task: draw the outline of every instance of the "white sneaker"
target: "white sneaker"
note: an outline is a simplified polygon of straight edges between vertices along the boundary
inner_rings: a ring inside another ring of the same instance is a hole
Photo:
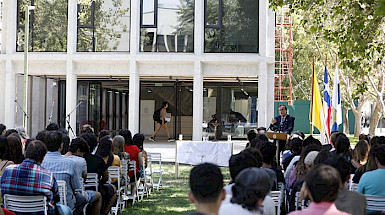
[[[153,142],[155,142],[155,139],[152,137],[150,137],[149,140]]]
[[[174,142],[176,140],[172,138],[170,138],[169,137],[168,142]]]

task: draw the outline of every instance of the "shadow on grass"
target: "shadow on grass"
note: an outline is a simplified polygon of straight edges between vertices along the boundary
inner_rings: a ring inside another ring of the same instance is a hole
[[[161,165],[164,170],[163,175],[163,188],[156,192],[151,194],[148,199],[146,198],[142,201],[136,202],[134,206],[130,205],[123,211],[122,215],[136,215],[149,214],[153,215],[162,214],[171,214],[169,215],[183,214],[189,211],[193,211],[195,209],[193,205],[189,203],[187,198],[189,190],[189,176],[192,166],[188,166],[182,165],[179,166],[179,177],[177,180],[175,177],[175,165]],[[220,168],[223,174],[225,179],[225,183],[229,182],[230,175],[228,169],[229,168]],[[157,178],[154,179],[157,181]]]

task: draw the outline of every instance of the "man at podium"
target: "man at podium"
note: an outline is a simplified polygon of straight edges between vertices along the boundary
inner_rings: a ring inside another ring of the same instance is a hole
[[[276,118],[272,119],[269,129],[273,131],[286,133],[290,135],[293,130],[294,126],[295,117],[291,116],[287,114],[287,108],[285,105],[281,105],[278,107],[279,113],[281,115],[274,117]],[[279,141],[279,152],[284,151],[285,147],[286,141]]]

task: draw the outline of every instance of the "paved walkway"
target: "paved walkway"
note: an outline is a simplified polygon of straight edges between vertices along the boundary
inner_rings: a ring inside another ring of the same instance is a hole
[[[155,142],[147,141],[147,139],[144,143],[144,148],[147,152],[152,153],[161,153],[162,155],[162,161],[165,162],[175,162],[175,157],[176,149],[175,151],[176,143],[176,142],[159,141]],[[234,145],[234,152],[232,153],[236,154],[238,153],[245,148],[247,141],[233,141]]]

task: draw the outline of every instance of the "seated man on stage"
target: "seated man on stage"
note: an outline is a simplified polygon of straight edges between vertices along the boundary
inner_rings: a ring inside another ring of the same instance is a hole
[[[294,125],[295,117],[291,116],[287,114],[287,107],[284,105],[280,105],[278,108],[280,115],[275,117],[276,118],[272,119],[269,129],[273,131],[281,132],[289,134],[293,131]],[[285,147],[286,141],[280,141],[279,144],[279,150],[280,152],[285,150]]]

